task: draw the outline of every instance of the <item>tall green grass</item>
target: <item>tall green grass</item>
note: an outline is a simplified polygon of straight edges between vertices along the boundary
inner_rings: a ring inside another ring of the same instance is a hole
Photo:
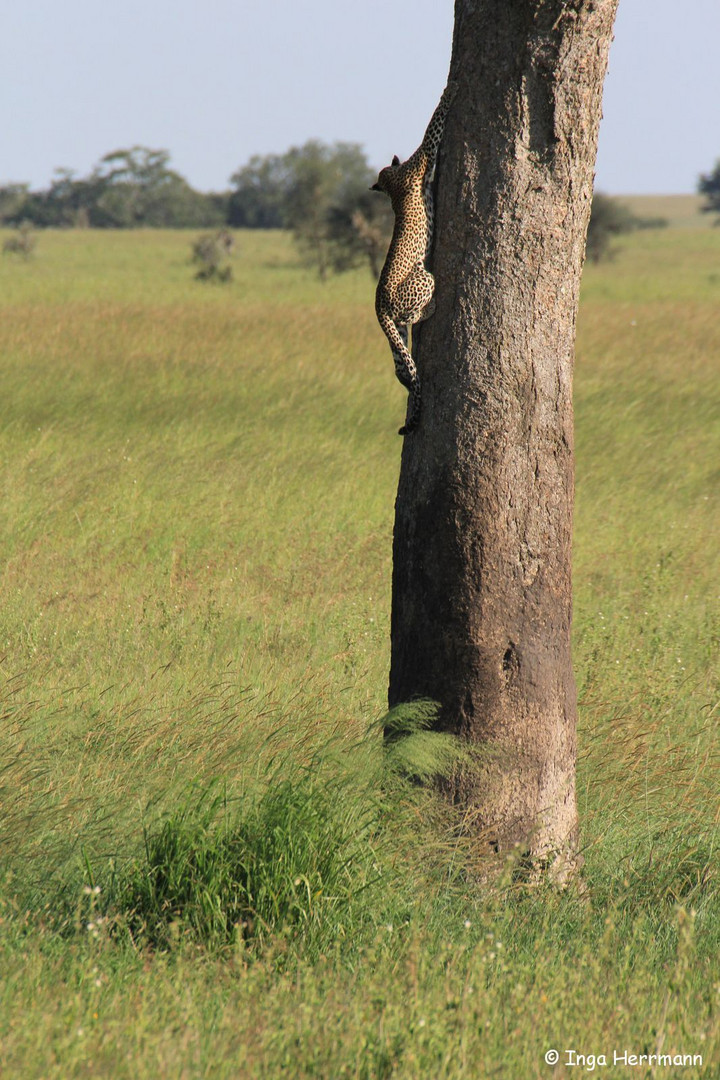
[[[96,905],[117,932],[129,934],[133,943],[168,948],[188,939],[215,949],[242,941],[256,952],[281,933],[298,940],[305,958],[377,926],[387,905],[382,893],[392,889],[398,899],[408,884],[392,861],[420,850],[427,856],[432,848],[432,838],[421,834],[412,810],[428,808],[428,797],[409,786],[414,781],[445,775],[462,761],[462,748],[451,736],[430,730],[438,708],[430,702],[395,708],[354,745],[338,738],[316,747],[305,746],[303,754],[271,753],[262,779],[252,792],[230,800],[226,786],[210,783],[193,789],[154,831],[145,834],[143,855],[117,874],[115,864],[104,891],[88,861],[85,895],[107,894]],[[382,726],[395,733],[387,753],[382,744]],[[438,848],[435,863],[441,865]]]
[[[575,666],[580,705],[578,784],[585,891],[562,894],[519,886],[511,862],[501,883],[482,887],[456,819],[411,778],[443,763],[444,747],[399,739],[389,763],[378,732],[387,683],[391,530],[403,400],[372,313],[372,281],[360,272],[321,285],[301,269],[284,235],[239,235],[232,284],[216,288],[193,281],[189,234],[43,232],[31,261],[0,260],[0,472],[3,597],[0,614],[0,1074],[26,1077],[546,1077],[545,1050],[564,1050],[697,1053],[705,1064],[676,1071],[636,1067],[633,1076],[714,1077],[720,1073],[718,837],[718,470],[720,434],[717,369],[720,235],[673,229],[628,236],[613,265],[586,268],[578,334],[576,394]]]

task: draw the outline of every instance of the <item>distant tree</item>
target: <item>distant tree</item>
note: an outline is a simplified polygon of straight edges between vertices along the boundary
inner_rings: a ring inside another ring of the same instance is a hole
[[[586,257],[596,263],[613,255],[612,241],[614,237],[631,231],[638,226],[638,220],[629,209],[615,199],[598,192],[593,197],[591,215],[587,232]]]
[[[718,160],[715,165],[714,169],[709,173],[700,175],[698,183],[698,193],[706,196],[706,201],[702,208],[703,212],[713,212],[720,213],[720,160]]]
[[[234,188],[228,199],[227,223],[232,227],[256,229],[287,228],[287,199],[290,180],[286,163],[286,155],[274,155],[262,156],[256,155],[230,178]]]
[[[377,279],[380,273],[392,232],[393,224],[392,208],[389,201],[375,198],[371,192],[363,190],[352,194],[344,205],[335,206],[330,209],[328,219],[328,229],[331,246],[332,269],[336,272],[341,272],[367,262],[372,278]]]
[[[322,281],[336,264],[337,245],[332,226],[334,212],[337,208],[350,206],[368,189],[374,178],[361,147],[357,144],[337,143],[331,146],[312,140],[302,147],[291,149],[286,156],[290,180],[287,201],[287,219],[305,263],[316,268]]]
[[[27,192],[25,199],[8,220],[18,224],[21,220],[28,220],[38,227],[72,227],[86,220],[96,197],[96,191],[91,180],[76,179],[73,170],[62,168],[56,170],[50,185],[45,191]]]
[[[223,228],[215,233],[202,234],[192,245],[192,256],[191,261],[199,267],[195,275],[196,280],[226,283],[232,280],[233,272],[228,260],[234,249],[234,239],[228,229]]]
[[[230,179],[235,188],[229,199],[228,223],[234,227],[255,228],[287,228],[292,230],[302,256],[307,264],[315,267],[323,281],[330,270],[345,270],[370,256],[377,264],[376,248],[386,243],[373,235],[383,214],[370,201],[362,199],[375,177],[360,145],[340,142],[330,145],[311,139],[302,146],[292,148],[283,155],[255,156]]]
[[[24,218],[39,227],[78,227],[83,226],[124,228],[141,226],[160,227],[210,227],[224,224],[227,212],[227,195],[208,195],[195,191],[180,174],[169,168],[169,154],[165,151],[136,146],[126,150],[118,150],[104,156],[87,178],[79,178],[69,169],[58,169],[48,189],[30,193],[25,185],[11,185],[0,190],[0,214],[6,223],[17,223]]]
[[[91,224],[121,228],[141,226],[158,227],[177,227],[222,224],[221,214],[201,193],[194,191],[183,177],[169,167],[168,151],[136,146],[129,149],[115,151],[104,156],[92,174],[91,180],[97,195],[91,214]]]
[[[17,220],[28,197],[29,187],[28,183],[12,183],[0,187],[0,224],[11,223]]]
[[[213,214],[216,221],[227,227],[228,223],[230,198],[231,194],[228,190],[223,192],[213,192],[203,193],[201,197],[204,201],[208,212]]]

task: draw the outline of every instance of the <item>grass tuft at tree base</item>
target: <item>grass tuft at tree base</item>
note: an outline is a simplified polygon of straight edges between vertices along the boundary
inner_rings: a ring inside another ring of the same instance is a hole
[[[232,799],[220,781],[193,788],[161,824],[145,830],[143,854],[120,872],[114,871],[104,895],[105,916],[128,932],[135,943],[168,949],[187,939],[214,949],[242,941],[257,951],[279,933],[299,942],[306,957],[376,927],[385,905],[383,894],[392,889],[405,896],[401,864],[419,866],[434,842],[440,850],[443,838],[421,833],[419,822],[432,831],[433,794],[413,788],[412,781],[447,775],[465,756],[459,741],[448,734],[429,730],[438,710],[434,703],[421,701],[395,708],[351,748],[334,740],[314,748],[306,765],[286,754],[273,755],[259,793]],[[383,743],[381,729],[393,731],[393,738]],[[99,879],[95,867],[89,874],[92,886]],[[443,862],[435,851],[436,866]]]

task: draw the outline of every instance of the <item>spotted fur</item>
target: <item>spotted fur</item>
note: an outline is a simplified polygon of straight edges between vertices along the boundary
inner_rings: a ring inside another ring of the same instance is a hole
[[[448,84],[429,124],[421,145],[409,159],[402,164],[395,155],[391,165],[381,170],[373,189],[385,192],[390,197],[395,217],[393,234],[376,293],[376,314],[381,327],[390,342],[397,378],[409,391],[408,410],[405,426],[398,432],[404,435],[414,430],[418,423],[421,403],[420,385],[415,363],[408,347],[408,326],[430,317],[434,310],[434,278],[425,265],[431,248],[434,220],[432,183],[435,164],[447,113],[454,94],[454,84]]]

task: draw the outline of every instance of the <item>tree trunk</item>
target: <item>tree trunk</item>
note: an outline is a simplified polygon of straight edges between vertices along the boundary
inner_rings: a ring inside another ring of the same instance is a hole
[[[578,295],[589,214],[604,75],[617,0],[457,0],[450,78],[458,84],[440,155],[434,257],[436,312],[413,337],[423,394],[420,428],[405,439],[396,507],[389,705],[424,697],[441,703],[439,725],[464,737],[476,748],[477,766],[451,780],[452,798],[467,810],[485,850],[503,852],[514,849],[533,866],[564,880],[576,865],[575,737],[576,704],[570,652],[573,473],[572,368]]]

